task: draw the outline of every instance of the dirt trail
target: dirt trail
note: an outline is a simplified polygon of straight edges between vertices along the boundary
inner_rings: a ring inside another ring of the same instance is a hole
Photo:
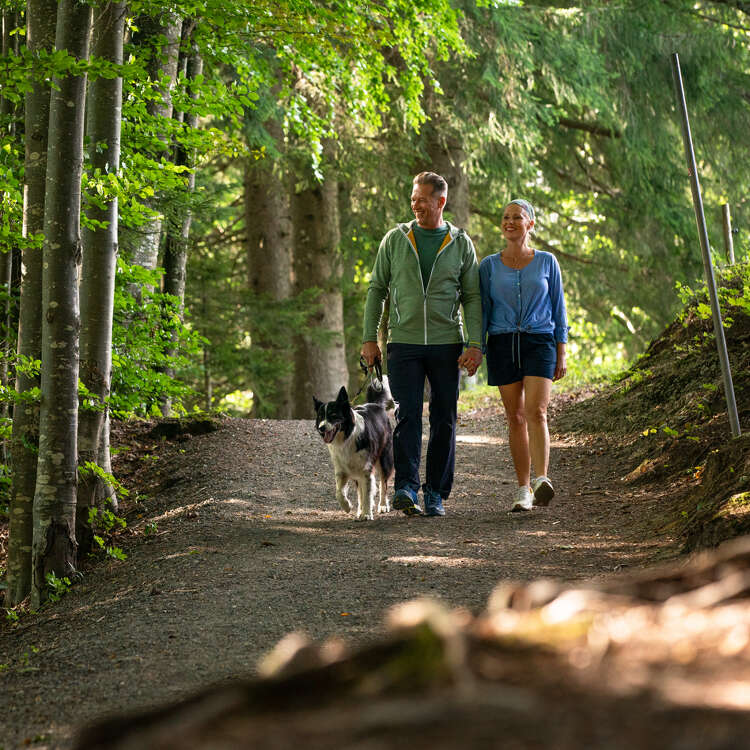
[[[624,486],[619,478],[631,469],[617,453],[591,440],[553,435],[551,472],[559,494],[551,507],[526,514],[508,514],[515,485],[501,416],[493,407],[460,418],[456,484],[444,518],[408,519],[395,511],[370,523],[357,523],[337,509],[328,454],[309,421],[226,420],[218,431],[157,447],[150,471],[151,496],[128,522],[137,533],[155,521],[157,532],[149,536],[139,533],[126,540],[127,561],[98,565],[58,603],[14,627],[0,625],[0,690],[4,705],[0,747],[69,748],[76,728],[102,715],[161,704],[209,684],[254,674],[258,660],[286,633],[300,629],[315,639],[337,636],[363,642],[381,635],[384,610],[395,603],[425,594],[479,613],[497,582],[552,577],[568,581],[613,573],[674,554],[669,539],[640,539],[631,520],[654,500]]]

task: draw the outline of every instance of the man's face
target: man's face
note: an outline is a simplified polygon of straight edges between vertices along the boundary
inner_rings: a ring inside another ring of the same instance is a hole
[[[432,228],[436,228],[442,225],[442,211],[445,201],[445,196],[434,196],[432,185],[414,183],[411,198],[411,208],[417,220],[419,226],[427,229]]]

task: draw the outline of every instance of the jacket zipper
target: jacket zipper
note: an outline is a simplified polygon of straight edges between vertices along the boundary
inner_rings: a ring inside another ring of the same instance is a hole
[[[440,255],[456,240],[452,235],[449,242],[441,247],[430,270],[426,288],[422,278],[420,262],[414,240],[413,244],[407,232],[407,237],[414,253],[414,256],[418,266],[418,271],[423,290],[423,318],[424,340],[424,344],[428,345],[427,336],[427,292],[434,268]],[[450,235],[450,228],[448,232]]]
[[[424,341],[427,345],[427,335],[426,324],[427,320],[426,305],[426,290],[422,276],[418,253],[416,246],[416,240],[412,241],[413,231],[411,228],[407,234],[406,232],[406,237],[412,249],[417,265],[418,274],[423,291],[423,315]],[[429,284],[429,277],[428,279],[428,286]]]

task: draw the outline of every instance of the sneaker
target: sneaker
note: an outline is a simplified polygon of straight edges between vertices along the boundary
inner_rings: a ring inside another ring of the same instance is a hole
[[[424,515],[429,517],[436,516],[445,516],[445,511],[442,502],[442,497],[438,493],[427,487],[423,489],[425,510]]]
[[[511,509],[512,512],[529,511],[533,508],[533,496],[528,486],[518,487],[516,500]]]
[[[555,493],[552,485],[549,479],[545,475],[534,479],[531,484],[533,495],[533,504],[536,506],[548,506]]]
[[[403,488],[396,491],[394,497],[392,505],[394,509],[401,510],[408,516],[422,515],[422,511],[416,500],[416,493],[406,488]]]

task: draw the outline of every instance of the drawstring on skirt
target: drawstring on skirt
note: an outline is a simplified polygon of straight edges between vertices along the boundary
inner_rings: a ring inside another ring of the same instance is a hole
[[[521,369],[521,330],[514,330],[512,336],[512,360],[515,366]]]

